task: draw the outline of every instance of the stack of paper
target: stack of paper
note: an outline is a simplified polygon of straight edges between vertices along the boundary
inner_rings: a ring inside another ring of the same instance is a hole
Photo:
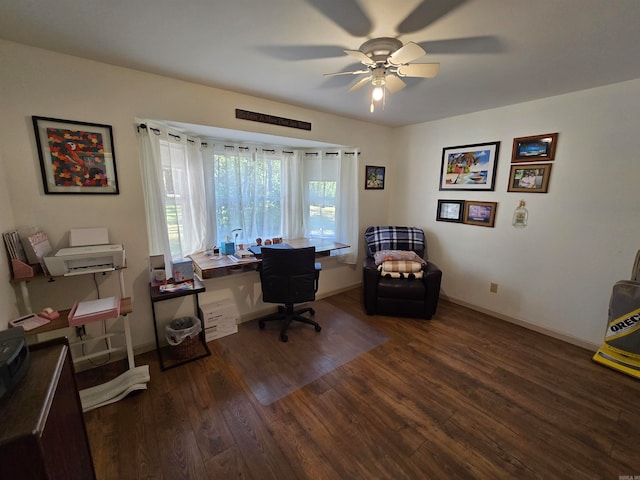
[[[112,318],[117,318],[120,313],[120,297],[108,297],[106,298],[90,301],[76,302],[76,303],[69,314],[68,318],[70,326],[84,325],[84,324],[96,321],[100,321]]]
[[[148,365],[144,365],[129,370],[112,380],[103,384],[83,390],[79,392],[83,410],[85,412],[117,401],[123,398],[135,390],[142,390],[147,388],[147,384],[150,380],[149,369]]]

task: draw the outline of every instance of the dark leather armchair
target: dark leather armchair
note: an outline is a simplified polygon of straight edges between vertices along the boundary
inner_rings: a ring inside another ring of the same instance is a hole
[[[367,314],[371,315],[376,314],[431,319],[435,313],[438,304],[442,272],[433,262],[426,262],[419,273],[384,274],[375,260],[374,256],[377,252],[396,251],[415,252],[420,259],[426,260],[426,242],[423,230],[413,227],[383,226],[367,227],[365,234],[365,239],[368,254],[364,261],[363,268],[363,291],[364,307]]]
[[[284,342],[288,342],[287,330],[292,321],[300,321],[314,326],[316,332],[321,332],[321,325],[301,314],[308,313],[312,316],[316,313],[313,308],[307,307],[299,309],[294,309],[294,305],[315,300],[321,266],[315,262],[315,247],[299,248],[272,248],[264,247],[261,249],[262,261],[259,269],[263,298],[263,302],[285,304],[278,307],[278,313],[259,319],[259,328],[264,329],[266,321],[279,320],[284,321],[280,334],[280,339]]]

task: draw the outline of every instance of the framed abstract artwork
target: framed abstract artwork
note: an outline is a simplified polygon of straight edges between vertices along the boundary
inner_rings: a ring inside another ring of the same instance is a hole
[[[492,142],[477,144],[443,148],[439,190],[482,190],[493,191],[495,187],[495,179],[500,142]]]
[[[112,131],[111,126],[106,125],[34,116],[32,117],[39,157],[44,189],[45,194],[119,194]]]

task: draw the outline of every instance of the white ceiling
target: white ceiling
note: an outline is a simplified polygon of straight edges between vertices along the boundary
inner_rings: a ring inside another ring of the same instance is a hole
[[[288,103],[390,126],[413,124],[575,91],[640,77],[640,63],[637,50],[640,43],[640,0],[217,0],[0,0],[0,37],[12,41]],[[369,88],[346,93],[357,78],[350,75],[326,77],[322,74],[362,67],[342,49],[357,49],[366,39],[385,35],[421,44],[429,53],[421,62],[440,62],[440,74],[434,79],[406,79],[407,88],[388,97],[385,108],[369,113]]]

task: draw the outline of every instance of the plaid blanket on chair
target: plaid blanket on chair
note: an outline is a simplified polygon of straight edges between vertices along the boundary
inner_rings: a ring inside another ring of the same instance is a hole
[[[424,232],[420,229],[416,227],[384,226],[377,226],[375,227],[370,227],[366,230],[365,234],[369,255],[373,256],[374,253],[381,250],[425,250],[425,239]]]

